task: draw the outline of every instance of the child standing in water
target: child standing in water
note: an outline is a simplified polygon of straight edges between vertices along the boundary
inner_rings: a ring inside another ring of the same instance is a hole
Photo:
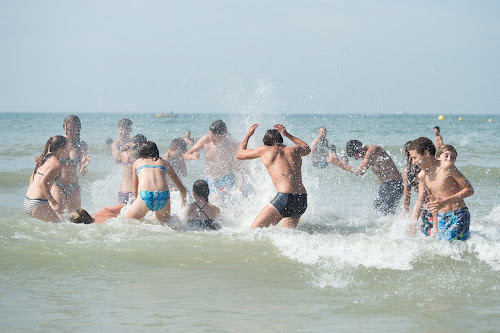
[[[120,204],[125,205],[130,202],[133,202],[135,199],[133,192],[133,173],[132,166],[135,161],[139,158],[139,147],[143,142],[147,141],[146,137],[140,134],[138,134],[133,137],[133,140],[125,145],[122,149],[120,155],[121,162],[123,163],[123,175],[122,180],[118,194],[118,200]]]
[[[61,157],[65,154],[65,149],[67,141],[65,137],[61,136],[55,136],[48,139],[43,152],[38,161],[29,181],[29,187],[26,194],[24,202],[24,209],[27,214],[38,219],[49,222],[58,222],[63,211],[62,207],[52,194],[50,190],[55,181],[60,180],[62,167],[60,161]]]
[[[162,159],[168,161],[172,167],[179,178],[180,176],[185,177],[187,176],[187,170],[184,158],[184,154],[187,150],[186,142],[182,138],[178,138],[173,140],[168,150],[162,157]],[[167,179],[169,185],[172,189],[176,189],[174,184],[169,180]]]
[[[78,179],[78,173],[82,176],[86,175],[88,165],[91,161],[86,143],[80,139],[81,122],[78,116],[74,115],[70,115],[64,119],[63,127],[66,133],[67,145],[64,156],[59,159],[62,166],[62,174],[60,179],[56,180],[55,185],[52,187],[51,192],[55,199],[61,206],[63,210],[73,211],[81,207],[81,191]]]
[[[193,191],[194,203],[189,205],[187,214],[188,224],[192,226],[203,227],[214,230],[220,229],[220,226],[214,222],[220,214],[220,209],[217,207],[209,203],[209,188],[208,183],[204,180],[197,180],[193,186]]]
[[[182,206],[185,206],[187,191],[168,162],[160,158],[158,149],[155,143],[151,141],[147,141],[142,143],[139,149],[139,159],[134,162],[133,167],[133,188],[136,199],[126,213],[126,217],[136,219],[143,218],[148,211],[154,211],[157,217],[160,222],[166,222],[170,217],[170,195],[169,188],[166,177],[168,175],[180,191],[182,199]]]
[[[474,190],[466,178],[460,172],[451,161],[440,161],[435,158],[435,147],[433,143],[429,138],[421,137],[411,142],[409,149],[410,155],[414,164],[422,170],[418,176],[419,181],[424,185],[429,195],[428,210],[432,212],[434,220],[432,234],[438,234],[439,239],[448,241],[459,240],[466,240],[469,235],[470,215],[468,209],[465,204],[464,199],[474,194]]]

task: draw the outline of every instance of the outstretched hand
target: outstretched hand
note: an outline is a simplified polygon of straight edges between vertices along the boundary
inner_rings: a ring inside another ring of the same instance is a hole
[[[330,151],[328,155],[329,157],[329,161],[330,163],[334,163],[339,161],[337,154],[334,152]]]
[[[249,136],[253,135],[256,129],[259,125],[258,123],[254,123],[256,124],[251,125],[248,130],[247,135],[249,135]]]

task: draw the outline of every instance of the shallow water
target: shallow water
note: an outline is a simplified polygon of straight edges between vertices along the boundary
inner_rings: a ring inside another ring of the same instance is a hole
[[[33,157],[41,152],[48,136],[62,133],[62,114],[2,114],[0,152],[0,280],[0,328],[4,331],[145,331],[213,331],[314,332],[335,329],[343,331],[496,331],[500,325],[500,219],[499,189],[500,175],[500,154],[495,146],[498,124],[486,122],[491,116],[462,116],[465,120],[439,122],[445,142],[455,145],[458,151],[457,166],[475,187],[475,195],[465,200],[472,214],[471,237],[467,242],[449,244],[419,235],[410,238],[406,233],[406,218],[397,213],[390,217],[379,216],[370,208],[377,189],[375,177],[369,172],[361,179],[337,169],[312,170],[307,157],[304,162],[304,182],[309,194],[309,206],[296,231],[278,227],[250,232],[249,227],[257,213],[275,194],[271,181],[258,162],[249,162],[249,179],[253,185],[248,199],[238,194],[223,212],[222,230],[215,232],[188,229],[180,219],[181,211],[177,192],[172,195],[174,217],[171,226],[120,218],[98,225],[51,224],[33,220],[22,212],[22,202],[33,165]],[[190,129],[195,137],[203,135],[212,121],[220,117],[227,120],[229,131],[240,141],[251,122],[262,122],[249,146],[257,146],[265,130],[276,122],[283,122],[290,132],[310,142],[319,126],[327,126],[329,139],[340,151],[347,140],[355,138],[369,144],[382,144],[402,169],[401,147],[406,141],[424,135],[432,136],[432,128],[437,122],[434,116],[398,115],[375,116],[255,115],[180,115],[174,119],[160,119],[147,115],[128,115],[134,122],[134,134],[140,133],[157,142],[163,154],[173,138]],[[116,123],[125,115],[82,114],[82,138],[88,143],[93,160],[86,176],[81,178],[83,207],[94,212],[106,205],[115,205],[121,169],[113,165],[104,139],[116,136]],[[189,187],[197,178],[203,178],[203,160],[188,162],[189,176],[183,180]]]

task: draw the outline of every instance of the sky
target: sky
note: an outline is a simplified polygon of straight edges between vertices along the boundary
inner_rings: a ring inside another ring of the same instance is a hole
[[[192,1],[146,0],[59,0],[0,0],[0,112],[58,112],[71,113],[94,112],[135,113],[244,113],[391,114],[403,112],[413,114],[500,114],[500,1],[423,0],[419,1],[266,0],[239,1],[219,0]]]

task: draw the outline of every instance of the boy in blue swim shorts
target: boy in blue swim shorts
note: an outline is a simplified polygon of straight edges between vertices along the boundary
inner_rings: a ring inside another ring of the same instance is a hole
[[[429,201],[426,206],[428,211],[432,214],[433,222],[431,233],[433,235],[438,235],[439,239],[447,241],[462,240],[466,240],[469,235],[470,215],[465,203],[464,199],[474,194],[474,189],[464,175],[455,167],[454,162],[446,160],[437,160],[435,157],[436,149],[433,142],[429,139],[425,137],[420,137],[410,143],[409,150],[412,162],[422,170],[418,175],[419,181],[424,184],[426,190],[429,195]]]

